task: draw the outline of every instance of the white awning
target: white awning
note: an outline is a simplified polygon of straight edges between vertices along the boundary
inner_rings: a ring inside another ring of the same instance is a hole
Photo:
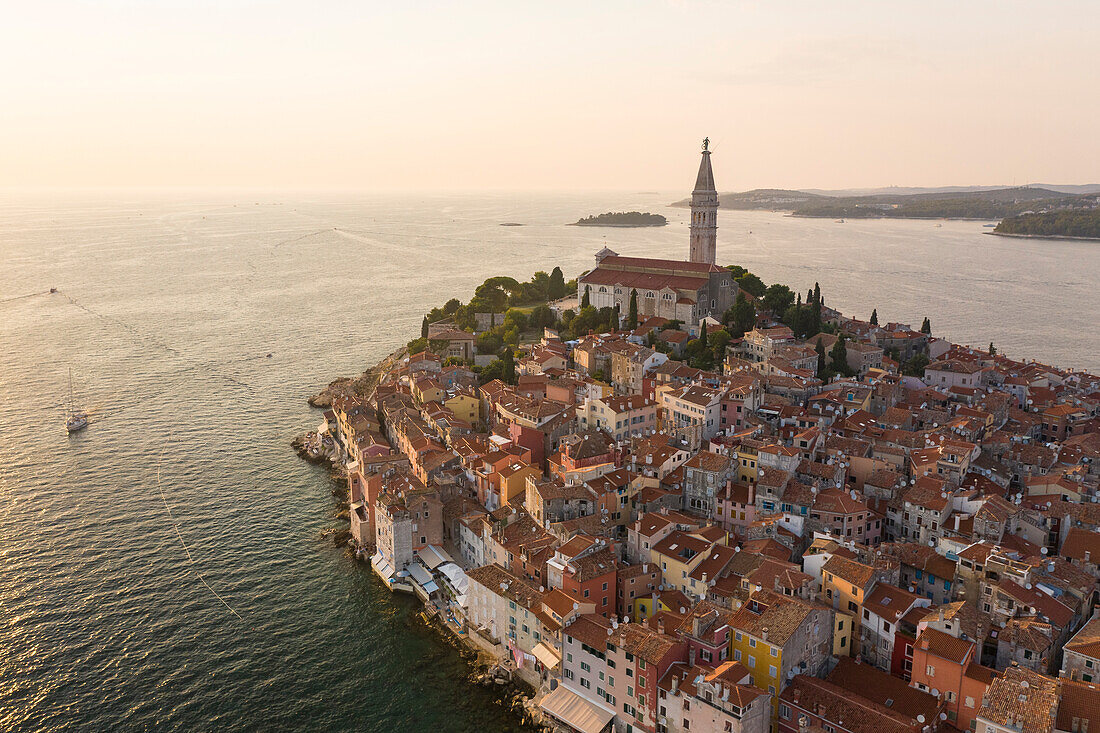
[[[613,712],[604,709],[586,700],[565,686],[560,686],[543,698],[539,706],[549,715],[582,733],[603,733],[614,716]]]
[[[544,642],[539,642],[532,651],[536,659],[547,668],[552,669],[558,665],[561,661],[560,653]]]
[[[446,563],[438,568],[439,572],[446,577],[451,586],[457,594],[465,594],[468,592],[469,582],[468,576],[460,567],[453,563]]]
[[[379,574],[381,576],[388,581],[391,580],[394,575],[394,570],[385,559],[380,552],[379,552],[372,556],[371,561],[372,565]]]

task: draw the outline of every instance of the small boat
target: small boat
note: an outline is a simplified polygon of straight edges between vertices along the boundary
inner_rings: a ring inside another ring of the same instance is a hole
[[[934,226],[938,228],[942,227],[943,226],[942,223],[936,223]]]
[[[841,218],[842,219],[838,219],[833,223],[845,223],[845,219]]]
[[[71,367],[69,373],[70,392],[69,396],[68,413],[66,421],[66,428],[68,433],[75,433],[85,428],[88,423],[87,413],[82,409],[76,406],[74,397]]]

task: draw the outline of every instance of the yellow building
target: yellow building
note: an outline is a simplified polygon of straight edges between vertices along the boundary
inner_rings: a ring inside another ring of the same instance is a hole
[[[416,382],[413,386],[413,393],[419,404],[424,404],[434,401],[439,402],[443,399],[445,394],[441,385],[435,380],[431,378],[425,378]]]
[[[449,397],[445,397],[443,403],[454,415],[458,419],[474,425],[481,421],[481,401],[475,396],[470,393],[459,392],[454,395]]]
[[[825,668],[831,653],[834,624],[832,610],[821,605],[765,591],[756,593],[736,612],[731,621],[730,658],[746,667],[750,672],[752,684],[772,694],[773,707],[771,731],[777,731],[779,694],[794,675],[800,673],[816,676]]]
[[[850,634],[847,654],[852,655],[852,640],[860,639],[859,632],[862,607],[867,594],[874,583],[875,572],[873,567],[834,554],[822,567],[822,589],[825,595],[824,602],[831,605],[840,613],[851,615]]]
[[[498,469],[501,502],[502,506],[508,503],[517,496],[526,496],[526,481],[528,477],[537,482],[542,480],[542,473],[540,469],[523,461],[518,460]]]
[[[832,650],[833,656],[850,656],[850,652],[852,648],[852,631],[854,618],[851,614],[839,612],[834,612],[834,624]]]
[[[737,457],[739,461],[739,481],[742,483],[755,484],[758,477],[758,452],[755,446],[745,444],[749,441],[744,441],[738,446],[737,453]]]

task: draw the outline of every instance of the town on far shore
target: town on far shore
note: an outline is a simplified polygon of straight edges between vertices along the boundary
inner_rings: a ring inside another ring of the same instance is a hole
[[[1100,377],[935,338],[930,325],[860,320],[828,307],[818,286],[804,293],[716,263],[718,197],[706,143],[692,196],[687,260],[648,259],[601,249],[590,272],[567,282],[559,269],[522,284],[506,276],[486,280],[467,305],[454,300],[426,317],[420,335],[362,379],[332,389],[320,428],[303,449],[346,470],[352,547],[392,591],[417,595],[439,626],[493,661],[489,683],[510,679],[530,686],[524,717],[552,731],[671,733],[1085,733],[1100,711],[1100,617],[1094,617],[1100,568]]]

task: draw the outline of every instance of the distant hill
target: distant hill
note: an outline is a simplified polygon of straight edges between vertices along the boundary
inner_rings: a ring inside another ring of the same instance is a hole
[[[1001,235],[1039,237],[1087,239],[1100,239],[1100,207],[1087,210],[1064,210],[1041,213],[1027,213],[1006,218],[999,223],[992,233]]]
[[[837,196],[814,192],[776,189],[760,189],[744,192],[719,194],[720,208],[790,211],[794,216],[841,218],[938,218],[999,219],[1028,212],[1039,212],[1060,209],[1086,209],[1097,205],[1098,196],[1094,194],[1066,193],[1048,188],[1028,186],[1026,187],[946,190],[937,189],[929,190],[916,189],[917,193],[900,193],[895,191],[911,191],[915,189],[894,189],[895,192],[863,195]],[[690,206],[690,198],[672,204],[676,206]]]
[[[602,214],[589,216],[581,219],[573,224],[577,226],[630,227],[646,227],[663,226],[668,223],[665,216],[657,214],[632,211],[630,212],[609,212]]]

